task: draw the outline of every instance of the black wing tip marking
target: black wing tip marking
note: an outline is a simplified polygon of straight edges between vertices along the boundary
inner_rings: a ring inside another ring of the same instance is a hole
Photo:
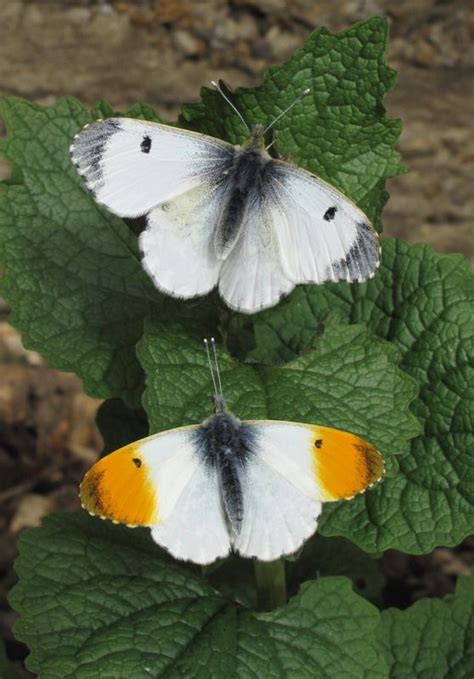
[[[334,280],[334,274],[337,280],[344,280],[348,282],[357,282],[362,283],[374,277],[376,271],[380,264],[380,255],[381,251],[378,236],[369,222],[361,221],[356,223],[357,232],[356,239],[345,257],[333,262],[327,269],[326,273],[329,280]]]
[[[92,123],[88,123],[74,136],[73,141],[69,148],[70,157],[78,172],[84,179],[89,190],[95,196],[94,188],[101,182],[103,174],[101,164],[105,148],[109,140],[121,127],[121,119],[111,118],[104,120],[100,119]]]
[[[110,118],[108,119],[98,119],[90,123],[86,123],[73,137],[73,142],[70,147],[70,150],[85,143],[89,144],[95,138],[108,137],[121,127],[121,119],[115,118]],[[78,144],[76,140],[80,140]]]

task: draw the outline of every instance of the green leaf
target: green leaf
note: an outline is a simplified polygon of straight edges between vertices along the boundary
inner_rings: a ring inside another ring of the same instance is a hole
[[[39,106],[16,98],[5,98],[2,103],[0,113],[6,123],[9,134],[1,149],[13,166],[14,181],[0,184],[0,265],[5,274],[1,282],[1,293],[12,307],[11,321],[21,332],[26,345],[41,352],[55,368],[75,372],[83,379],[86,390],[96,398],[120,397],[133,408],[139,407],[143,387],[143,374],[135,354],[135,344],[141,337],[144,317],[148,315],[168,317],[174,315],[190,319],[194,323],[205,323],[212,307],[205,301],[198,310],[195,302],[185,303],[165,298],[159,294],[141,267],[136,238],[123,221],[97,205],[85,188],[69,157],[69,146],[75,133],[85,124],[97,118],[112,115],[113,111],[105,102],[89,113],[73,98],[64,98],[54,107]],[[128,115],[151,118],[151,110],[136,106]]]
[[[416,394],[416,383],[397,368],[398,352],[394,347],[375,338],[362,326],[349,326],[334,319],[325,328],[323,333],[305,355],[281,367],[252,367],[239,364],[223,351],[218,352],[225,397],[229,408],[241,419],[271,419],[313,423],[350,431],[367,439],[380,449],[385,458],[387,478],[396,477],[398,472],[397,456],[406,452],[408,445],[407,439],[419,433],[419,425],[407,407]],[[182,425],[198,423],[210,414],[211,406],[211,388],[209,370],[202,343],[177,326],[147,321],[144,336],[138,347],[138,354],[147,375],[147,386],[143,402],[153,431],[160,431]],[[349,502],[325,504],[320,526],[325,534],[345,536],[367,551],[379,551],[383,548],[397,546],[397,536],[384,537],[384,546],[380,547],[379,528],[386,519],[386,480],[375,488]]]
[[[41,528],[26,531],[20,539],[20,556],[17,561],[18,582],[10,596],[11,603],[21,615],[15,629],[16,635],[30,646],[27,668],[43,677],[94,679],[98,677],[206,677],[265,677],[278,679],[307,677],[381,679],[387,676],[386,665],[376,639],[379,612],[352,591],[349,581],[343,578],[326,578],[305,585],[286,607],[267,614],[255,614],[226,600],[192,570],[169,559],[152,542],[147,531],[129,529],[102,522],[81,513],[50,516]]]
[[[345,576],[351,579],[354,591],[376,605],[381,604],[384,579],[379,569],[377,560],[362,551],[349,541],[342,538],[326,538],[316,533],[297,554],[285,558],[287,590],[289,596],[294,595],[305,581],[331,576]],[[207,579],[225,596],[249,608],[256,608],[258,600],[254,562],[234,554],[226,559],[211,565],[206,570]]]
[[[379,639],[389,665],[391,679],[412,679],[416,677],[422,679],[467,679],[474,676],[474,577],[463,577],[458,580],[455,595],[449,596],[443,600],[427,599],[417,602],[406,610],[388,609],[382,613],[379,631]]]
[[[381,592],[384,584],[384,579],[379,569],[377,560],[359,549],[351,542],[342,538],[326,538],[319,534],[312,537],[305,545],[300,554],[293,560],[287,562],[288,592],[293,592],[304,581],[324,576],[344,575],[351,578],[354,590],[376,605],[382,602]]]
[[[39,351],[57,368],[76,372],[84,381],[86,390],[96,397],[121,396],[132,404],[138,405],[142,387],[142,372],[134,354],[134,346],[141,334],[144,315],[156,307],[159,297],[141,267],[135,238],[123,222],[95,204],[85,189],[69,157],[68,149],[74,135],[83,125],[100,116],[112,114],[108,109],[98,108],[90,115],[73,99],[67,97],[51,108],[35,105],[13,97],[3,100],[0,112],[10,132],[2,150],[12,164],[18,182],[0,185],[0,260],[5,271],[0,290],[12,307],[12,323],[21,330],[26,345]]]
[[[473,279],[466,260],[460,255],[438,255],[425,245],[412,246],[397,240],[388,240],[384,242],[381,268],[374,279],[363,285],[334,284],[300,287],[277,308],[253,318],[234,316],[229,341],[238,336],[244,340],[233,349],[253,360],[270,362],[288,360],[312,345],[315,329],[321,325],[329,312],[335,312],[348,323],[366,323],[377,335],[392,342],[402,353],[401,368],[418,381],[421,387],[419,397],[413,404],[413,411],[424,425],[423,435],[413,440],[410,447],[400,459],[400,472],[384,481],[385,510],[378,518],[374,516],[373,533],[374,546],[381,550],[390,546],[414,554],[428,552],[438,545],[455,545],[474,531],[474,468],[472,464],[472,432],[473,396],[472,348],[474,336]],[[338,519],[345,523],[347,508],[341,507],[329,532],[334,535]]]
[[[381,212],[386,199],[384,192],[385,179],[404,171],[394,146],[401,130],[401,121],[385,117],[382,99],[395,82],[397,74],[386,65],[388,25],[384,19],[375,17],[357,24],[342,33],[332,34],[324,28],[317,29],[289,61],[281,66],[271,68],[265,73],[262,85],[252,89],[238,88],[233,94],[233,101],[249,126],[258,123],[268,125],[308,87],[312,91],[275,125],[274,131],[278,153],[332,183],[357,203],[378,226]],[[185,106],[180,121],[184,126],[240,144],[248,134],[243,124],[218,92],[202,88],[202,102]]]

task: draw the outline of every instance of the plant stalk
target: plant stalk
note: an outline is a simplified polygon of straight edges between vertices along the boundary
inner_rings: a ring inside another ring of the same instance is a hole
[[[258,609],[264,611],[269,611],[280,606],[284,606],[287,601],[285,566],[285,559],[268,562],[254,561],[254,568],[258,597]]]

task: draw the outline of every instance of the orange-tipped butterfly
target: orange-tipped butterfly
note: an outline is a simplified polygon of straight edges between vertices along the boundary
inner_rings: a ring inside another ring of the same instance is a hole
[[[241,421],[226,410],[213,342],[217,383],[214,376],[208,347],[206,343],[215,393],[215,414],[199,425],[186,426],[156,434],[130,444],[99,460],[86,474],[80,488],[82,506],[92,514],[131,526],[146,526],[150,528],[153,539],[177,558],[206,565],[234,550],[243,556],[268,561],[294,552],[314,533],[323,502],[351,499],[381,479],[384,469],[382,456],[374,446],[354,434],[316,425],[279,421]]]

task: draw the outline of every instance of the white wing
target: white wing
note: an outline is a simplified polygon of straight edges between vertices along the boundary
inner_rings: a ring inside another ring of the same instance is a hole
[[[382,477],[384,469],[382,456],[371,444],[351,433],[314,425],[275,421],[246,422],[256,433],[252,451],[239,477],[242,489],[243,503],[243,515],[240,532],[232,536],[233,548],[246,557],[255,557],[261,560],[273,560],[282,555],[293,553],[314,533],[323,502],[350,498],[370,487]]]
[[[335,281],[341,280],[362,282],[372,277],[379,263],[380,251],[377,235],[364,213],[345,196],[329,184],[305,171],[274,160],[271,176],[265,187],[266,209],[275,229],[275,236],[278,242],[282,266],[288,277],[296,283]]]
[[[158,288],[171,295],[186,298],[205,294],[216,286],[222,263],[215,254],[214,238],[215,226],[218,222],[224,202],[225,188],[222,184],[213,185],[204,184],[156,208],[148,216],[146,230],[140,235],[140,246],[143,256],[142,264]]]
[[[262,200],[248,203],[243,219],[239,235],[230,253],[224,261],[219,278],[219,293],[229,307],[241,312],[253,313],[276,304],[283,295],[289,293],[296,284],[284,271],[280,262],[279,246],[267,212],[263,207]]]
[[[230,543],[217,475],[206,467],[198,453],[193,438],[196,427],[186,427],[149,437],[126,446],[98,461],[86,475],[81,485],[81,499],[84,507],[92,514],[130,525],[144,525],[150,527],[153,539],[167,550],[176,558],[206,564],[227,555],[230,549]]]
[[[242,487],[244,512],[240,533],[233,536],[233,548],[246,557],[254,557],[264,561],[269,561],[294,552],[316,531],[318,517],[321,512],[321,496],[312,469],[308,432],[299,424],[272,422],[248,422],[257,430],[258,435],[252,455],[245,467],[240,479]]]
[[[235,154],[234,146],[208,136],[160,124],[125,118],[112,118],[88,125],[75,137],[70,149],[72,159],[97,201],[103,204],[116,214],[125,217],[135,217],[146,214],[154,207],[207,181],[211,183],[223,173]]]

